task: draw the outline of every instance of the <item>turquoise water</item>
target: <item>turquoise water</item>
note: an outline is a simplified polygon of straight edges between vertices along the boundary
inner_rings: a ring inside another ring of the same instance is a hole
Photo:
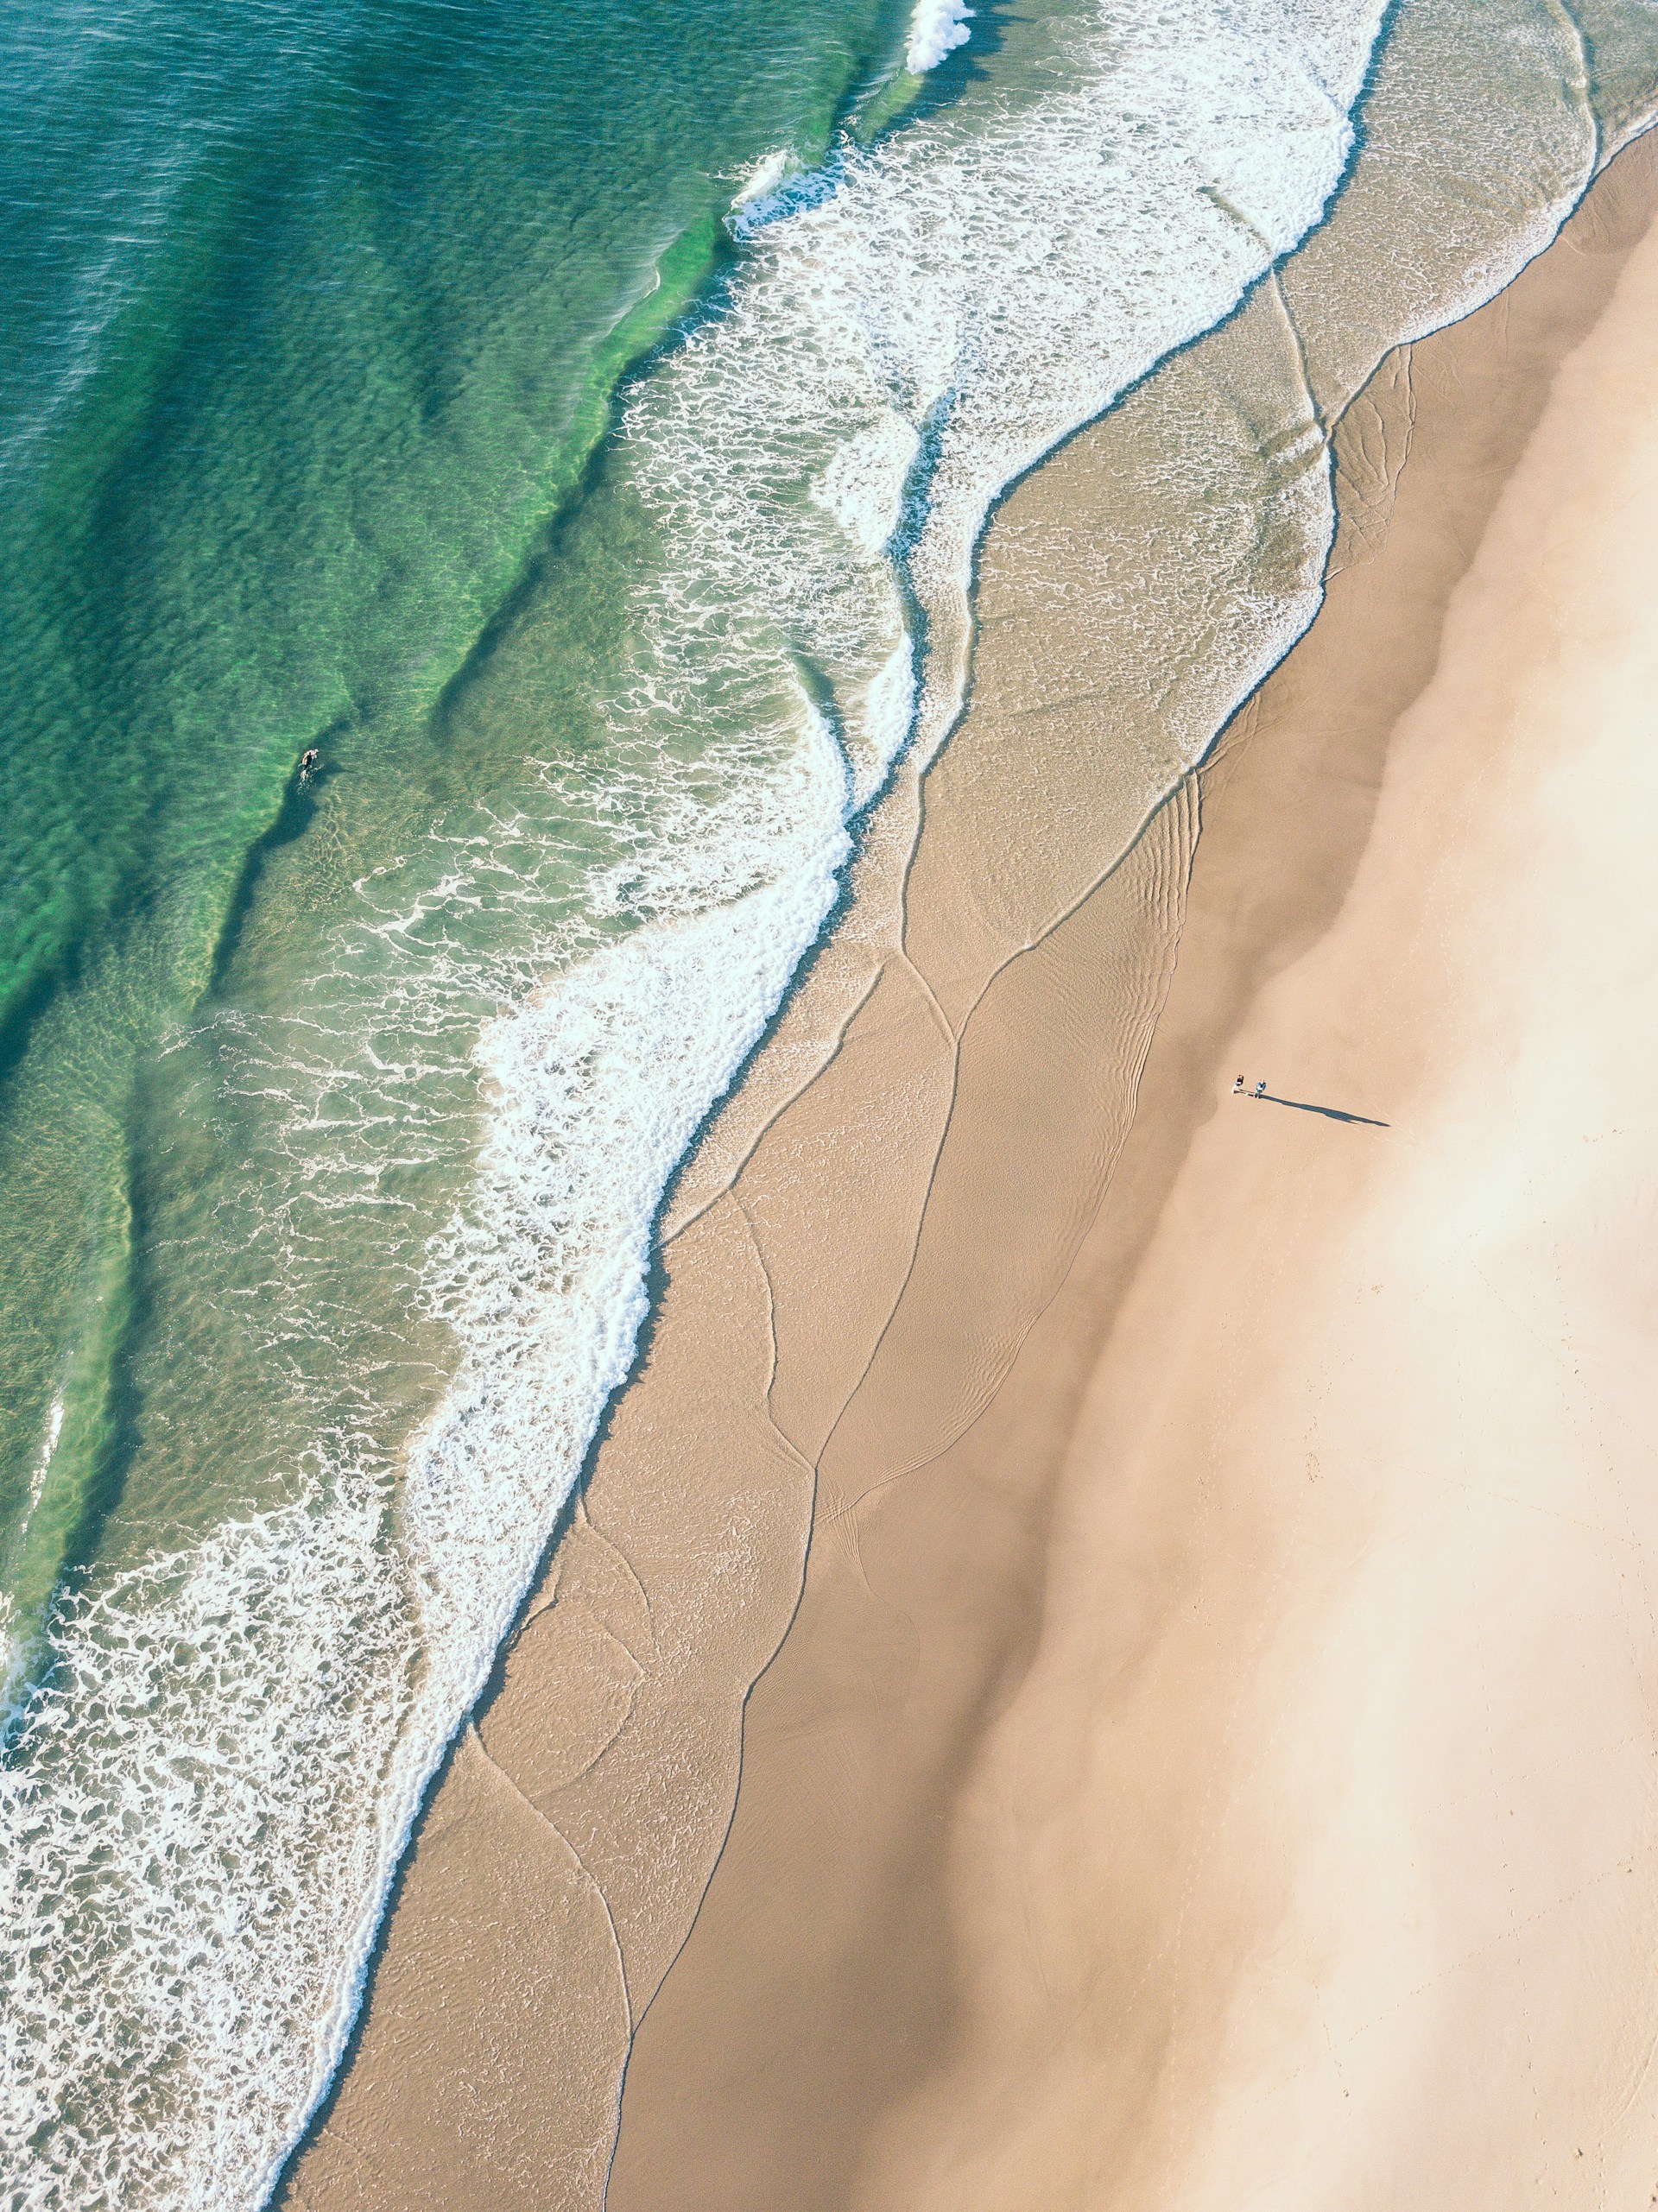
[[[731,247],[722,223],[745,170],[778,145],[818,156],[855,96],[890,75],[906,21],[873,0],[608,8],[301,4],[10,8],[3,167],[15,196],[0,295],[0,656],[8,704],[0,862],[0,1558],[16,1692],[47,1669],[40,1638],[51,1602],[302,1488],[329,1447],[379,1471],[454,1362],[437,1318],[409,1358],[398,1258],[432,1232],[476,1142],[476,1085],[439,1056],[403,1098],[395,1158],[363,1130],[358,1186],[339,1209],[310,1173],[351,1173],[317,1131],[337,1068],[307,1064],[313,958],[352,892],[452,804],[546,745],[579,767],[592,734],[541,697],[514,724],[459,729],[454,702],[532,579],[607,421],[617,375],[656,340]],[[553,907],[569,894],[556,849],[538,856]],[[311,791],[296,789],[294,762],[318,743],[326,765]],[[100,2160],[122,2171],[116,2114],[102,2110]],[[279,1099],[239,1062],[277,1056]]]
[[[1606,0],[1592,38],[1553,0],[1383,11],[1379,0],[894,9],[866,1],[552,9],[313,5],[10,11],[0,582],[8,806],[0,821],[0,1563],[12,1702],[0,1864],[11,1974],[4,2141],[20,2204],[254,2204],[336,2063],[388,1878],[423,1781],[481,1684],[636,1341],[655,1210],[676,1161],[768,1023],[835,902],[856,822],[903,748],[941,743],[967,682],[971,547],[1001,488],[1167,355],[1219,321],[1364,168],[1360,125],[1385,80],[1414,197],[1374,239],[1415,327],[1484,294],[1546,237],[1652,92],[1658,47],[1651,11]],[[1307,609],[1244,582],[1243,668],[1281,651]],[[1466,83],[1528,149],[1478,168],[1452,102]],[[1377,343],[1361,315],[1345,359],[1332,321],[1326,413]],[[1306,545],[1317,553],[1328,499],[1309,422]],[[1208,616],[1175,597],[1155,616],[1174,640]]]
[[[117,1364],[131,1330],[146,1108],[139,1071],[168,1029],[233,967],[263,865],[320,809],[339,866],[378,857],[400,809],[418,822],[456,774],[433,711],[524,577],[601,431],[613,380],[707,276],[737,176],[778,142],[820,152],[840,110],[894,42],[878,0],[789,6],[639,7],[620,38],[611,10],[440,5],[123,8],[92,22],[80,7],[11,9],[4,170],[22,189],[4,250],[0,635],[5,640],[7,806],[0,825],[0,1068],[5,1077],[0,1328],[9,1381],[0,1448],[0,1499],[11,1529],[41,1491],[6,1564],[26,1628],[123,1476]],[[321,741],[334,783],[299,799],[290,781],[300,750]]]

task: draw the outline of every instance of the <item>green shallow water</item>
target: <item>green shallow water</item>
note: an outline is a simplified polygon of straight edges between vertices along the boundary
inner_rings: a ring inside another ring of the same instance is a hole
[[[503,608],[589,458],[617,378],[709,275],[737,178],[774,145],[819,151],[851,95],[893,51],[894,12],[874,0],[602,8],[463,4],[201,5],[106,11],[10,8],[3,165],[17,194],[0,289],[0,635],[4,788],[0,848],[0,1522],[11,1533],[1,1571],[24,1629],[117,1494],[139,1417],[136,1385],[118,1371],[138,1313],[165,1295],[142,1249],[169,1176],[148,1158],[155,1048],[230,964],[261,880],[311,811],[290,785],[300,749],[319,743],[350,802],[332,875],[375,864],[455,783],[437,703]],[[173,1485],[206,1512],[223,1503],[198,1465]],[[491,742],[522,753],[541,731],[497,726]]]
[[[1155,540],[1105,566],[1112,645],[1083,822],[1095,847],[1142,819],[1315,606],[1331,514],[1323,427],[1385,346],[1482,298],[1540,246],[1658,81],[1658,10],[1601,0],[1590,23],[1551,0],[1169,0],[990,6],[925,89],[897,70],[908,13],[858,0],[757,7],[265,6],[12,10],[4,174],[21,182],[0,297],[0,641],[8,795],[0,845],[0,1590],[26,1705],[0,1766],[0,1890],[16,2073],[0,2108],[8,2182],[28,2207],[255,2203],[338,2059],[367,1945],[421,1787],[477,1692],[635,1343],[661,1189],[832,909],[852,825],[904,743],[941,741],[966,681],[972,542],[1005,483],[1146,375],[1183,427],[1156,465]],[[1281,312],[1270,370],[1240,345],[1270,292]],[[780,196],[732,212],[741,179],[807,169]]]

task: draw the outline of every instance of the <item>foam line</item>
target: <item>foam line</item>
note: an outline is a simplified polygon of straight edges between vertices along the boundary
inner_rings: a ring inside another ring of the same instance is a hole
[[[631,390],[606,471],[645,548],[625,674],[584,700],[591,749],[548,748],[510,788],[459,808],[371,880],[294,1005],[219,1015],[191,1044],[204,1117],[233,1102],[255,1133],[234,1211],[237,1325],[305,1410],[288,1502],[85,1589],[54,1627],[56,1666],[0,1776],[0,1936],[10,1962],[11,2087],[0,2122],[17,2205],[250,2208],[263,2197],[344,2050],[374,1929],[421,1792],[479,1691],[637,1341],[656,1209],[677,1162],[762,1034],[834,904],[854,823],[905,747],[941,743],[963,698],[973,545],[1007,483],[1181,344],[1212,328],[1317,221],[1344,174],[1382,0],[1111,0],[1076,22],[1040,98],[942,110],[791,183],[774,161],[750,179],[744,251],[721,307]],[[333,1256],[343,1236],[373,1242],[391,1324],[353,1350]],[[910,47],[930,67],[967,32],[958,0],[922,0]],[[459,1152],[471,1172],[435,1230],[407,1193]],[[1262,597],[1250,667],[1265,665],[1307,612]],[[440,1356],[447,1381],[434,1411],[396,1449],[396,1414]],[[1312,542],[1328,486],[1307,471]]]
[[[911,73],[919,76],[933,69],[951,52],[968,41],[971,36],[970,23],[974,12],[963,0],[918,0],[910,24],[905,64]]]

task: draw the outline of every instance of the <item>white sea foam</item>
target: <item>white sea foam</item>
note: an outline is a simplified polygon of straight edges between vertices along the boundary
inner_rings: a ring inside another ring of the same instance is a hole
[[[911,22],[906,53],[906,66],[911,73],[919,75],[932,70],[952,51],[967,41],[971,36],[970,23],[974,12],[963,0],[917,0]]]
[[[49,1407],[45,1432],[31,1477],[28,1505],[16,1539],[20,1547],[27,1534],[29,1523],[41,1501],[52,1460],[60,1438],[65,1417],[65,1402],[60,1389],[54,1393]]]
[[[765,155],[742,177],[733,198],[733,207],[743,208],[773,197],[794,165],[791,149],[781,147]]]
[[[845,769],[823,722],[801,702],[809,737],[769,800],[815,829],[791,867],[745,894],[679,920],[650,923],[487,1027],[478,1051],[494,1103],[475,1202],[437,1244],[429,1298],[452,1324],[465,1356],[456,1385],[414,1448],[405,1494],[406,1529],[427,1598],[427,1645],[476,1689],[526,1585],[606,1400],[625,1374],[643,1312],[651,1223],[661,1191],[712,1102],[761,1037],[801,955],[821,929],[847,850]],[[669,845],[655,890],[668,903],[681,864]]]
[[[416,1651],[378,1543],[386,1498],[343,1493],[221,1530],[187,1558],[160,1559],[67,1608],[56,1632],[58,1673],[33,1718],[25,1754],[0,1776],[6,1849],[0,1855],[0,1905],[7,1935],[7,2202],[22,2209],[161,2204],[196,2209],[251,2201],[270,2152],[270,2104],[303,2098],[316,2062],[312,2029],[297,2026],[284,1996],[316,1983],[317,1912],[359,1952],[390,1839],[384,1798],[357,1747],[395,1741],[408,1712]],[[97,1962],[64,1955],[66,1901],[95,1886]]]
[[[612,458],[660,553],[626,686],[593,705],[608,725],[602,785],[567,757],[528,763],[518,788],[442,823],[395,868],[359,885],[359,913],[289,1014],[223,1016],[192,1048],[225,1097],[273,1103],[286,1198],[255,1158],[246,1177],[246,1305],[290,1364],[307,1334],[338,1356],[344,1322],[325,1255],[340,1223],[373,1219],[396,1298],[446,1349],[451,1383],[397,1462],[385,1457],[380,1403],[361,1376],[320,1415],[288,1503],[85,1592],[57,1626],[58,1672],[31,1714],[1,1802],[11,2082],[3,2122],[17,2205],[231,2208],[256,2203],[339,2057],[375,1918],[421,1788],[478,1690],[636,1340],[655,1210],[677,1160],[761,1034],[834,901],[850,825],[907,741],[940,743],[963,693],[971,547],[1006,483],[1180,343],[1212,325],[1315,221],[1342,174],[1381,0],[1152,3],[1081,25],[1044,96],[934,117],[792,185],[763,164],[744,194],[750,249],[724,307],[632,394]],[[483,1135],[467,1198],[438,1234],[398,1241],[399,1185],[481,1114]],[[939,58],[965,10],[918,9]],[[1283,610],[1260,610],[1261,652],[1282,644]]]

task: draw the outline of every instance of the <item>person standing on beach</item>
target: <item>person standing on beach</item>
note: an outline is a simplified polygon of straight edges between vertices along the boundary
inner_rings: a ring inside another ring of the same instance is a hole
[[[1266,1096],[1267,1089],[1266,1079],[1262,1078],[1256,1081],[1252,1096],[1258,1100]]]

